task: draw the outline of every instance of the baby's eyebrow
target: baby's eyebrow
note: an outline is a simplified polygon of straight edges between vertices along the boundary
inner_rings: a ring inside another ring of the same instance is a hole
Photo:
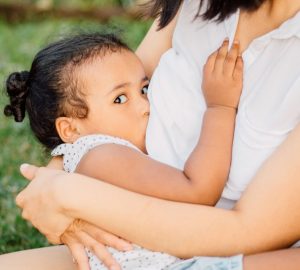
[[[107,94],[110,94],[115,91],[128,86],[132,84],[130,82],[126,82],[124,83],[119,84],[115,86],[114,86],[112,90],[108,92],[110,93]],[[141,79],[141,83],[148,81],[149,81],[148,77],[146,75],[145,77]]]
[[[141,81],[142,82],[149,81],[149,79],[146,75]]]
[[[132,83],[126,82],[125,83],[121,83],[121,84],[115,86],[109,93],[113,92],[121,88],[123,88],[130,85]]]

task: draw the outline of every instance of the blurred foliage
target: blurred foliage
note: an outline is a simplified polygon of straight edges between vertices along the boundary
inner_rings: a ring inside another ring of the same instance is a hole
[[[86,20],[43,20],[38,23],[32,22],[24,22],[21,24],[9,24],[0,20],[0,81],[1,85],[0,100],[0,142],[1,146],[0,159],[0,254],[18,250],[44,246],[48,244],[45,238],[20,217],[20,212],[15,205],[14,199],[16,195],[27,183],[20,175],[18,169],[20,164],[24,162],[32,163],[40,165],[46,163],[49,157],[44,152],[42,148],[36,141],[32,135],[27,120],[22,123],[15,123],[12,118],[7,118],[2,114],[4,106],[7,102],[7,98],[2,91],[5,79],[10,72],[30,69],[31,61],[38,50],[48,43],[62,36],[72,33],[77,33],[82,30],[87,31],[110,31],[119,32],[124,38],[131,48],[135,49],[145,34],[149,26],[150,22],[143,22],[143,23],[122,18],[112,18],[106,25]],[[98,2],[96,1],[86,1],[89,2]]]
[[[70,0],[66,1],[54,0],[0,0],[0,3],[19,4],[24,5],[28,4],[32,4],[44,6],[49,7],[53,6],[56,7],[68,7],[75,8],[73,7],[84,9],[89,9],[94,7],[111,6],[116,5],[129,6],[133,4],[134,4],[135,0]]]

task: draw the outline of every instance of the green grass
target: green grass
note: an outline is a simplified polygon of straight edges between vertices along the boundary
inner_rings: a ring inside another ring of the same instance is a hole
[[[87,8],[87,9],[95,7],[99,7],[104,6],[104,7],[119,4],[120,2],[125,3],[129,1],[130,0],[120,0],[122,1],[114,0],[71,0],[65,1],[55,0],[46,1],[46,2],[50,2],[53,6],[57,7],[61,7],[61,6],[65,7],[78,8]],[[42,0],[0,0],[0,3],[7,3],[11,4],[12,2],[15,4],[23,4],[21,5],[28,4],[38,4],[45,1]]]
[[[49,245],[44,237],[20,217],[20,211],[15,205],[14,199],[17,193],[26,185],[26,181],[20,176],[18,168],[21,163],[26,162],[41,165],[46,163],[49,157],[44,154],[43,150],[33,137],[29,128],[27,120],[22,123],[15,123],[12,118],[6,118],[3,114],[3,109],[8,100],[3,93],[3,87],[6,77],[10,72],[22,70],[30,68],[31,60],[38,50],[51,41],[66,34],[79,32],[80,30],[99,31],[107,29],[111,29],[115,30],[122,26],[125,41],[134,49],[139,43],[149,27],[149,23],[144,23],[117,18],[112,18],[107,25],[102,25],[98,23],[86,21],[66,20],[47,20],[39,22],[27,22],[20,24],[10,25],[0,20],[0,81],[1,85],[0,100],[0,143],[1,147],[0,158],[0,254],[25,249]]]

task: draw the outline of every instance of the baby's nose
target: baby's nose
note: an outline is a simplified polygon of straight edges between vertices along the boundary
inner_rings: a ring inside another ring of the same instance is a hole
[[[142,98],[140,101],[140,112],[141,112],[143,116],[149,116],[150,112],[150,106],[149,102],[147,98]]]

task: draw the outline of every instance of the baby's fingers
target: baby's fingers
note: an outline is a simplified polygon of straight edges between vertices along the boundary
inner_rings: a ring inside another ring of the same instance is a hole
[[[216,59],[218,52],[219,51],[216,51],[212,53],[208,58],[204,66],[204,74],[211,73],[214,69]]]
[[[235,40],[233,43],[233,44],[226,57],[224,64],[224,72],[223,70],[224,75],[229,76],[233,76],[233,73],[236,65],[237,59],[239,55],[240,48],[239,41]]]
[[[228,52],[228,48],[229,40],[227,39],[225,39],[222,45],[218,51],[216,58],[214,69],[214,73],[215,72],[220,74],[224,72],[223,71],[224,62],[226,58]]]
[[[233,73],[233,79],[236,81],[242,81],[243,79],[243,71],[244,65],[243,60],[241,56],[238,56],[236,62],[235,67]]]

